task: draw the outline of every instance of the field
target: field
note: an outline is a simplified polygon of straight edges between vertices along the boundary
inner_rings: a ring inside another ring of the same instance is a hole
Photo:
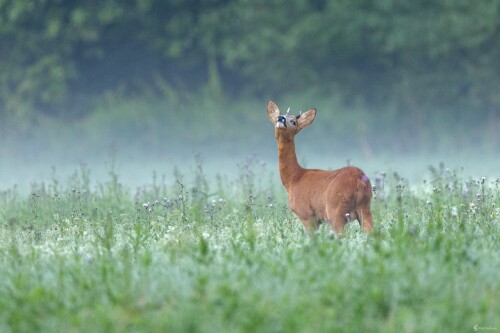
[[[349,224],[343,239],[333,237],[326,226],[310,239],[288,208],[285,191],[255,159],[247,159],[235,177],[217,176],[209,179],[200,161],[190,177],[176,169],[172,183],[155,174],[149,182],[136,189],[127,188],[112,165],[105,181],[96,183],[88,166],[82,165],[67,182],[59,179],[33,185],[27,194],[14,188],[0,192],[0,332],[470,332],[482,330],[500,330],[500,227],[500,180],[469,177],[463,171],[449,170],[442,164],[423,171],[426,181],[414,184],[396,173],[372,175],[372,183],[377,186],[372,206],[376,228],[368,238],[356,222]]]

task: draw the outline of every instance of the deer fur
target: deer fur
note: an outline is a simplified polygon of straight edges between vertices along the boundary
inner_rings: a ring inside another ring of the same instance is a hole
[[[373,227],[373,222],[370,204],[373,195],[370,180],[361,169],[354,167],[346,167],[331,171],[302,168],[297,161],[294,138],[299,131],[311,124],[316,115],[316,109],[311,109],[296,116],[290,115],[288,111],[285,115],[281,115],[278,107],[273,101],[269,101],[267,108],[268,117],[275,126],[275,135],[278,145],[279,170],[281,180],[288,194],[290,208],[302,222],[310,234],[317,229],[321,222],[328,222],[337,235],[342,235],[345,223],[352,219],[357,219],[364,231],[369,234]]]

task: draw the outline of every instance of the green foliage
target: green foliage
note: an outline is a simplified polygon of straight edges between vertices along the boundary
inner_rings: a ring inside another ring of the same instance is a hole
[[[373,206],[376,228],[368,238],[355,223],[349,225],[343,239],[332,239],[326,227],[310,239],[285,203],[285,194],[281,186],[260,181],[266,174],[252,158],[240,164],[241,174],[235,182],[218,179],[217,190],[212,189],[203,169],[203,163],[198,158],[196,175],[188,181],[176,170],[176,183],[164,184],[154,177],[152,185],[141,187],[134,195],[123,187],[111,164],[108,182],[91,187],[90,171],[84,164],[65,186],[55,179],[51,183],[34,185],[29,195],[20,194],[14,189],[0,193],[0,327],[2,331],[94,331],[121,332],[125,331],[316,332],[325,331],[422,332],[445,330],[457,332],[473,330],[474,326],[493,327],[497,324],[500,262],[499,258],[500,184],[498,180],[468,178],[460,172],[432,166],[426,182],[416,186],[396,173],[380,178]],[[199,186],[210,195],[200,195]]]
[[[121,91],[128,95],[152,92],[182,103],[201,91],[213,98],[221,99],[245,95],[271,97],[313,90],[318,95],[335,95],[344,105],[369,108],[380,114],[403,114],[416,134],[428,123],[429,116],[439,111],[447,114],[447,121],[462,120],[466,122],[488,119],[497,123],[500,99],[499,26],[500,0],[478,2],[449,0],[436,2],[342,0],[334,1],[275,0],[269,1],[226,0],[222,1],[161,1],[157,0],[64,2],[3,0],[0,5],[0,116],[27,122],[41,110],[51,115],[62,114],[72,119],[93,113],[95,100],[110,91]]]

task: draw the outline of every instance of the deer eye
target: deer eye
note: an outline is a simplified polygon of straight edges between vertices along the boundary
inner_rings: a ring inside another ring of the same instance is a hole
[[[296,125],[296,121],[294,120],[289,121],[291,122],[291,124],[295,126]]]

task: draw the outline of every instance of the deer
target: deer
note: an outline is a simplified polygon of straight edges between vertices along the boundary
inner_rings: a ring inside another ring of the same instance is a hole
[[[269,101],[267,107],[267,113],[270,120],[275,126],[275,136],[278,146],[278,152],[279,172],[282,183],[288,194],[289,207],[302,223],[309,235],[313,235],[323,222],[329,223],[334,234],[343,237],[345,223],[356,219],[367,235],[373,228],[373,220],[370,206],[373,195],[370,180],[362,170],[356,167],[350,166],[331,171],[316,169],[307,169],[300,166],[297,160],[294,138],[296,134],[312,123],[316,116],[317,110],[313,108],[296,116],[290,114],[290,107],[285,114],[281,114],[279,108],[273,101]]]

